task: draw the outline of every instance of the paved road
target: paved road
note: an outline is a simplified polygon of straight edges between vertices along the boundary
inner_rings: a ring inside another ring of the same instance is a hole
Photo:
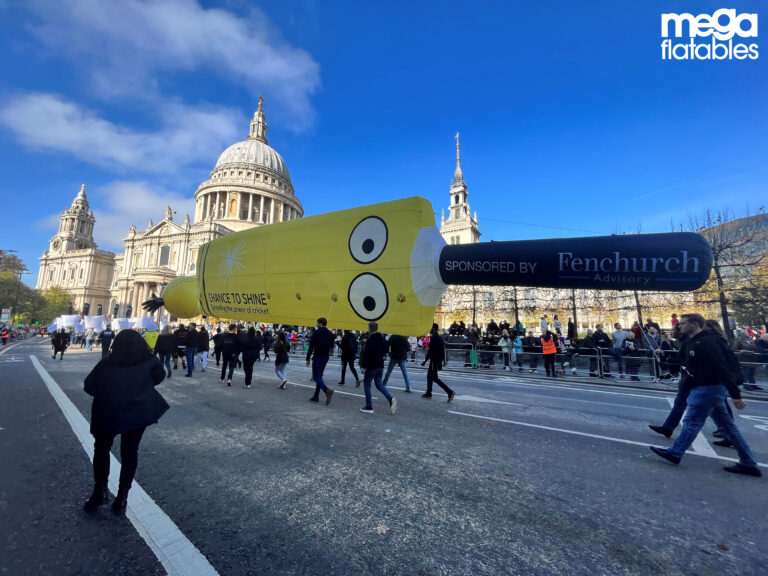
[[[447,373],[444,380],[458,392],[451,405],[438,390],[431,400],[421,399],[425,371],[412,367],[416,394],[406,394],[398,372],[389,385],[401,404],[396,416],[388,415],[381,398],[374,401],[375,415],[361,414],[362,388],[338,387],[331,406],[307,402],[313,388],[309,371],[297,357],[289,365],[289,387],[281,391],[270,364],[257,365],[253,389],[223,386],[213,370],[184,379],[179,372],[158,387],[173,407],[144,437],[128,518],[115,518],[106,510],[91,518],[80,511],[91,485],[87,422],[90,404],[81,381],[100,356],[74,349],[61,361],[52,361],[46,341],[30,340],[0,352],[0,574],[24,575],[125,574],[407,574],[511,574],[764,575],[768,563],[767,480],[733,476],[720,469],[734,453],[702,439],[677,469],[650,453],[646,445],[671,443],[646,429],[649,422],[661,422],[669,408],[670,393],[502,375]],[[761,464],[768,463],[768,402],[750,401],[738,422]],[[338,364],[332,361],[326,372],[329,384],[337,382]],[[69,421],[52,394],[61,388],[60,404],[72,404]],[[85,449],[76,434],[79,420]]]

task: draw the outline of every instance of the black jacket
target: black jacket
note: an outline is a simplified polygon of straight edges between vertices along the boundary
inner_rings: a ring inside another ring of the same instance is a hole
[[[196,340],[196,345],[198,352],[205,351],[209,351],[210,347],[209,341],[209,334],[207,330],[203,329],[195,334]]]
[[[441,336],[437,334],[430,334],[430,345],[425,360],[430,362],[431,366],[436,370],[440,370],[445,360],[445,345]]]
[[[335,339],[332,333],[325,327],[320,327],[315,332],[310,339],[309,346],[307,353],[306,360],[309,361],[313,353],[316,358],[321,357],[327,357],[330,355],[330,351],[334,345]]]
[[[171,334],[164,335],[159,335],[157,340],[155,344],[154,351],[159,354],[167,354],[172,353],[176,350],[177,346],[175,336]]]
[[[85,379],[84,391],[93,397],[90,430],[93,435],[116,434],[138,430],[155,423],[169,408],[168,404],[155,388],[165,377],[165,370],[156,356],[142,363],[132,366],[116,366],[108,359],[100,361]]]
[[[388,341],[390,356],[393,360],[407,360],[408,354],[410,350],[410,345],[406,337],[392,334]]]
[[[732,399],[740,399],[741,395],[737,383],[740,374],[737,360],[728,347],[726,342],[716,334],[707,330],[703,330],[683,343],[681,351],[686,379],[686,385],[690,388],[701,386],[710,386],[725,385]]]
[[[235,355],[241,351],[243,344],[239,335],[233,332],[227,332],[222,334],[221,345],[221,349],[224,356]]]
[[[388,343],[381,333],[377,332],[370,335],[368,339],[364,350],[360,360],[360,366],[364,369],[384,369],[384,357],[386,356],[388,348]]]
[[[256,360],[260,358],[262,347],[262,341],[257,335],[247,337],[242,349],[243,355],[243,360]]]
[[[340,342],[341,357],[342,361],[353,362],[357,354],[358,344],[356,337],[350,333],[345,333]]]

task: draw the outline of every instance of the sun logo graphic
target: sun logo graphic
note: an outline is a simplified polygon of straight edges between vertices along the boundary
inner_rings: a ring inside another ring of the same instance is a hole
[[[241,271],[245,269],[245,265],[242,262],[246,252],[245,247],[245,241],[242,240],[235,245],[227,244],[222,259],[218,265],[218,272],[220,277],[225,278],[230,288],[231,288],[234,276]]]

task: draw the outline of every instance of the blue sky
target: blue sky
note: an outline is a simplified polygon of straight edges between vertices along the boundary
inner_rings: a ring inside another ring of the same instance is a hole
[[[171,0],[105,2],[97,0],[0,1],[0,192],[4,229],[1,249],[16,249],[33,272],[23,280],[35,284],[38,259],[56,230],[59,213],[70,204],[83,182],[97,219],[95,238],[100,248],[118,251],[131,223],[143,230],[149,218],[160,221],[169,202],[180,220],[193,209],[193,195],[227,145],[246,138],[259,93],[264,95],[270,143],[285,159],[306,215],[414,195],[429,198],[439,218],[450,202],[448,191],[455,164],[455,132],[461,132],[462,165],[472,210],[477,212],[484,241],[591,235],[630,231],[662,232],[705,208],[728,208],[738,217],[768,205],[768,32],[754,40],[764,52],[757,61],[662,61],[660,19],[663,12],[711,13],[725,7],[760,15],[761,2],[546,1],[452,2],[223,1]]]

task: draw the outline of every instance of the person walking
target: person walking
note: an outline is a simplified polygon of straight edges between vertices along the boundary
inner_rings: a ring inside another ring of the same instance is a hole
[[[55,360],[57,354],[60,354],[60,360],[63,360],[63,355],[67,348],[70,342],[70,336],[63,327],[59,331],[55,332],[52,338],[52,342],[54,351],[53,358]]]
[[[160,363],[167,369],[167,378],[171,379],[172,373],[171,364],[171,360],[173,353],[176,348],[175,336],[171,333],[170,326],[166,325],[161,330],[154,347],[154,352],[159,355]]]
[[[230,324],[226,333],[224,333],[221,341],[222,355],[222,363],[220,381],[224,383],[225,375],[227,375],[227,386],[231,386],[232,377],[237,363],[237,359],[243,345],[240,337],[236,332],[236,324]]]
[[[332,397],[334,391],[326,386],[323,379],[323,373],[329,359],[330,351],[334,345],[334,336],[327,328],[327,321],[323,316],[317,320],[317,327],[310,339],[306,357],[306,366],[310,367],[310,359],[312,359],[312,379],[316,384],[315,392],[309,401],[319,402],[319,393],[322,389],[326,396],[326,405],[330,404]]]
[[[432,398],[432,393],[433,383],[437,383],[448,395],[448,402],[451,402],[455,396],[455,392],[439,379],[438,373],[444,364],[446,359],[444,342],[439,333],[439,328],[437,324],[433,323],[430,333],[430,345],[425,359],[422,363],[423,367],[428,361],[429,363],[427,374],[427,387],[426,392],[421,396],[424,398]]]
[[[223,338],[223,335],[220,327],[216,327],[216,334],[212,338],[214,345],[214,355],[216,364],[216,368],[220,366],[221,354],[221,342]]]
[[[287,378],[286,369],[289,362],[289,353],[291,349],[291,344],[286,337],[286,334],[282,330],[278,332],[276,341],[274,346],[275,358],[275,373],[281,381],[279,388],[284,389],[287,383]]]
[[[365,406],[359,410],[364,413],[373,414],[371,387],[372,380],[376,387],[388,401],[391,414],[395,414],[397,409],[397,399],[392,396],[382,382],[382,377],[384,365],[384,358],[387,354],[388,346],[387,340],[378,331],[378,323],[369,321],[368,329],[369,337],[360,359],[360,365],[363,372],[364,382]]]
[[[199,330],[195,335],[197,348],[195,364],[200,366],[200,371],[205,373],[207,365],[207,360],[210,348],[210,337],[209,333],[204,326],[201,325]]]
[[[191,322],[188,326],[188,333],[186,339],[184,352],[186,359],[187,369],[188,371],[185,377],[191,377],[194,371],[197,354],[197,344],[198,346],[197,337],[196,324]]]
[[[262,337],[262,341],[264,352],[264,361],[270,360],[269,353],[272,349],[274,342],[274,338],[272,334],[272,330],[268,328],[264,332]]]
[[[557,350],[553,335],[548,329],[540,339],[545,370],[547,376],[555,377],[557,376],[555,368],[555,361]]]
[[[725,466],[724,471],[758,477],[763,475],[758,467],[750,449],[725,407],[726,397],[730,395],[736,408],[742,411],[746,406],[734,381],[736,374],[728,367],[728,361],[723,352],[723,345],[715,333],[705,330],[705,318],[698,314],[685,314],[680,317],[679,325],[682,332],[688,337],[683,347],[684,364],[682,368],[687,377],[686,381],[690,390],[687,401],[688,407],[683,423],[683,429],[671,448],[665,450],[651,445],[650,449],[656,454],[675,465],[679,464],[684,454],[698,435],[707,417],[711,415],[718,427],[724,431],[726,439],[736,448],[739,456],[739,462],[731,466]]]
[[[93,345],[95,338],[95,331],[93,328],[89,328],[87,332],[85,337],[86,339],[86,348],[88,352],[92,351]]]
[[[360,379],[354,365],[358,349],[358,341],[354,334],[351,330],[345,330],[343,335],[339,343],[339,347],[341,352],[341,379],[338,385],[344,385],[347,366],[356,380],[356,387],[360,387]]]
[[[392,334],[387,341],[390,359],[386,373],[383,380],[383,386],[386,386],[395,365],[397,365],[401,370],[406,387],[405,392],[410,393],[411,389],[409,376],[407,370],[407,363],[408,353],[410,349],[410,345],[407,338],[403,336]]]
[[[242,351],[242,362],[245,375],[245,388],[249,389],[252,382],[253,368],[255,362],[259,359],[261,352],[262,344],[261,340],[257,337],[256,331],[254,327],[248,327],[246,339]]]
[[[116,436],[121,435],[121,466],[118,491],[111,509],[117,515],[123,515],[127,506],[127,498],[138,464],[138,448],[146,427],[157,422],[170,407],[155,388],[165,377],[163,366],[140,335],[133,330],[122,330],[115,340],[109,357],[100,361],[84,380],[84,391],[92,397],[90,433],[94,436],[93,470],[94,482],[93,493],[83,506],[89,513],[108,503],[108,481],[110,465],[110,450]]]
[[[100,334],[100,338],[102,353],[102,360],[108,357],[111,344],[115,337],[115,332],[111,329],[111,325],[112,324],[108,323],[105,328]]]
[[[182,366],[183,369],[187,369],[187,366],[185,357],[185,353],[189,332],[183,324],[179,324],[178,328],[174,332],[177,348],[176,352],[173,358],[173,362],[174,370],[178,368],[178,359],[181,358]]]

